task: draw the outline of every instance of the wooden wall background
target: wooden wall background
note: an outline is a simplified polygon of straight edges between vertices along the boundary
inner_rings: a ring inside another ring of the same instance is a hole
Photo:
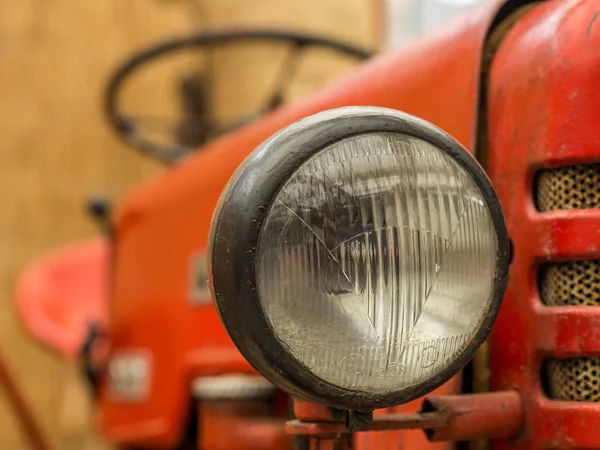
[[[108,445],[94,435],[89,399],[74,367],[28,337],[17,320],[13,304],[12,287],[18,274],[29,261],[49,250],[96,233],[95,228],[82,211],[84,202],[90,193],[101,192],[116,200],[138,182],[162,170],[158,165],[131,152],[113,137],[99,115],[100,95],[105,77],[118,61],[134,49],[166,36],[183,32],[192,28],[236,24],[264,25],[317,32],[374,48],[380,36],[379,0],[112,0],[92,1],[70,0],[0,0],[0,323],[0,347],[14,369],[27,398],[56,449],[108,449]],[[226,118],[253,105],[266,90],[282,56],[281,49],[260,48],[251,58],[244,51],[232,49],[213,55],[213,106],[217,115]],[[299,96],[352,67],[346,62],[316,54],[307,58],[289,97]],[[9,408],[0,385],[0,448],[10,450],[26,449],[27,445]],[[149,105],[143,90],[131,98],[134,104],[160,109],[169,106],[159,102]]]

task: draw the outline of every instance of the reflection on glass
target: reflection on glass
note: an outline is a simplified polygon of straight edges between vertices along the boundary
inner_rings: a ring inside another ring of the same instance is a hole
[[[470,341],[489,307],[496,268],[497,243],[489,211],[478,188],[467,172],[445,153],[419,139],[391,133],[362,135],[343,140],[321,151],[302,166],[283,187],[272,206],[262,231],[258,251],[257,283],[262,306],[276,336],[298,361],[323,380],[349,389],[383,393],[401,389],[427,379],[449,365]]]

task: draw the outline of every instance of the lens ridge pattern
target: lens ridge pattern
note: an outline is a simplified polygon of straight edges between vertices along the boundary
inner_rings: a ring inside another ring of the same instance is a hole
[[[467,171],[443,151],[420,139],[395,133],[367,133],[342,140],[320,151],[299,168],[277,194],[262,229],[257,252],[257,286],[262,308],[275,335],[293,357],[323,381],[348,389],[384,394],[412,386],[433,376],[451,364],[475,335],[490,306],[497,267],[497,240],[490,212],[481,192]]]

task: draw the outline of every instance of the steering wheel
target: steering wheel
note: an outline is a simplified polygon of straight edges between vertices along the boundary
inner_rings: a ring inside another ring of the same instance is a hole
[[[367,59],[373,55],[369,51],[331,39],[299,33],[259,29],[253,30],[203,31],[191,35],[162,42],[139,52],[123,63],[110,78],[104,94],[104,111],[109,124],[116,134],[132,147],[167,164],[172,164],[180,158],[220,135],[238,128],[254,118],[278,107],[283,101],[284,94],[292,79],[298,66],[298,60],[305,48],[310,47],[326,48],[360,61]],[[175,53],[192,48],[211,48],[222,45],[248,41],[276,42],[289,44],[290,49],[274,84],[274,88],[264,104],[249,118],[242,118],[226,124],[218,123],[209,117],[201,100],[201,87],[194,78],[181,79],[178,92],[183,117],[175,125],[175,138],[173,143],[156,142],[145,130],[157,125],[165,117],[139,116],[122,113],[119,109],[120,94],[126,81],[149,63]],[[148,123],[145,128],[143,122]]]

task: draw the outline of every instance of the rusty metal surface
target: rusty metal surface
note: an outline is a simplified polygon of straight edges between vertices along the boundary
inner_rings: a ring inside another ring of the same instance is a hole
[[[430,411],[446,417],[447,422],[444,426],[430,427],[426,431],[429,439],[433,441],[464,441],[485,438],[489,439],[516,436],[523,426],[523,414],[520,396],[515,391],[462,395],[438,397],[429,397],[425,399],[423,411]]]
[[[309,402],[294,397],[293,401],[295,418],[303,422],[343,422],[346,414],[342,411]]]
[[[501,200],[514,246],[514,255],[506,297],[491,339],[492,388],[497,389],[515,389],[521,394],[525,413],[525,427],[516,439],[495,441],[494,448],[498,450],[521,450],[581,448],[600,449],[600,403],[557,401],[549,398],[542,382],[544,361],[548,358],[570,358],[580,356],[600,356],[600,309],[580,305],[548,306],[541,301],[538,283],[538,268],[548,262],[600,259],[600,209],[560,210],[541,212],[536,209],[533,190],[536,172],[561,166],[596,163],[600,161],[600,116],[597,109],[600,104],[600,21],[597,1],[569,0],[546,2],[523,17],[508,34],[497,54],[490,73],[488,131],[489,164],[488,171]]]
[[[446,413],[436,412],[429,412],[427,413],[401,413],[378,416],[374,417],[372,422],[368,428],[362,431],[385,431],[415,429],[426,429],[443,427],[448,425],[448,417]],[[288,433],[295,434],[321,436],[335,436],[339,434],[350,433],[344,422],[303,422],[299,420],[293,420],[286,423],[286,429]]]
[[[450,450],[454,449],[454,443],[448,442],[430,442],[427,438],[424,432],[420,429],[406,429],[402,430],[383,430],[378,432],[368,433],[358,433],[354,435],[354,445],[355,449],[368,450],[416,450]],[[417,414],[422,408],[423,398],[392,408],[377,410],[373,413],[375,418],[382,416],[400,414]],[[463,381],[460,373],[447,383],[429,394],[429,396],[444,396],[453,395],[459,392]]]
[[[521,400],[516,392],[509,391],[480,394],[425,397],[421,413],[402,413],[374,416],[372,422],[363,431],[384,431],[416,429],[423,430],[431,441],[463,441],[484,438],[503,438],[516,436],[523,426],[523,414]],[[305,404],[303,419],[290,421],[286,425],[287,433],[322,438],[332,438],[351,432],[343,419],[334,420],[324,407],[315,406],[313,410],[315,415],[310,418],[310,408]]]

